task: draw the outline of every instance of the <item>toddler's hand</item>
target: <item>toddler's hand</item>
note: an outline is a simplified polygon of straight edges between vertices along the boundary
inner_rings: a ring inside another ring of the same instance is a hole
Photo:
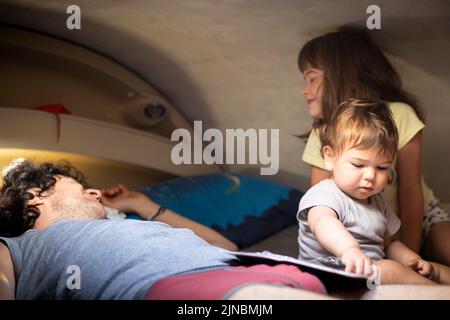
[[[373,272],[371,259],[364,254],[358,247],[352,247],[347,249],[343,252],[341,257],[342,261],[345,265],[345,271],[352,272],[363,275],[370,276]]]
[[[408,267],[412,269],[423,276],[429,278],[429,279],[433,279],[434,275],[434,270],[433,265],[429,262],[420,258],[419,258],[411,260],[408,264]]]

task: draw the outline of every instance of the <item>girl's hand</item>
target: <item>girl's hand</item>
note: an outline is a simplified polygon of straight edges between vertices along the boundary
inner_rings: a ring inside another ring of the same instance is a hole
[[[364,254],[358,247],[352,247],[347,249],[342,253],[341,257],[342,261],[345,265],[345,271],[352,272],[363,275],[370,276],[373,272],[371,259]]]
[[[433,265],[429,262],[420,258],[417,258],[412,260],[408,263],[408,267],[412,269],[423,276],[430,279],[433,279],[434,275],[434,270]]]

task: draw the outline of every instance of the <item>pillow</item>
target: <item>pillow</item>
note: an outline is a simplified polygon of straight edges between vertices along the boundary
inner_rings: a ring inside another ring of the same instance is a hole
[[[258,178],[239,174],[213,174],[175,179],[143,188],[139,191],[145,194],[157,203],[174,211],[188,218],[203,224],[217,231],[238,245],[241,249],[247,247],[297,223],[296,215],[300,199],[303,193],[297,190],[284,185],[275,183]],[[130,216],[131,219],[137,216]]]

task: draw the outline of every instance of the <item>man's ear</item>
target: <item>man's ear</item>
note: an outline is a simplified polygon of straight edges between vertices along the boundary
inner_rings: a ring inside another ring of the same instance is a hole
[[[325,165],[327,170],[332,171],[333,169],[336,158],[336,154],[333,150],[329,145],[325,145],[322,149],[323,156],[325,161]]]

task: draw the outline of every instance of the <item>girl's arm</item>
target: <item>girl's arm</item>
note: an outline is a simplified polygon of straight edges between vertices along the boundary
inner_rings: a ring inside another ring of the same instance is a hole
[[[420,246],[420,240],[422,228],[422,224],[424,203],[422,187],[422,135],[419,131],[403,148],[399,150],[397,167],[398,177],[398,199],[401,219],[402,223],[401,236],[402,241],[414,252],[419,252]]]
[[[330,178],[331,174],[330,171],[325,170],[316,166],[311,166],[311,177],[310,181],[311,187],[323,180],[329,178]]]
[[[322,246],[328,251],[341,258],[346,267],[345,270],[349,272],[355,272],[359,274],[370,274],[372,271],[370,259],[361,251],[359,244],[353,236],[347,231],[345,227],[338,219],[335,211],[328,207],[324,206],[315,206],[310,209],[308,213],[308,223],[312,232]]]

